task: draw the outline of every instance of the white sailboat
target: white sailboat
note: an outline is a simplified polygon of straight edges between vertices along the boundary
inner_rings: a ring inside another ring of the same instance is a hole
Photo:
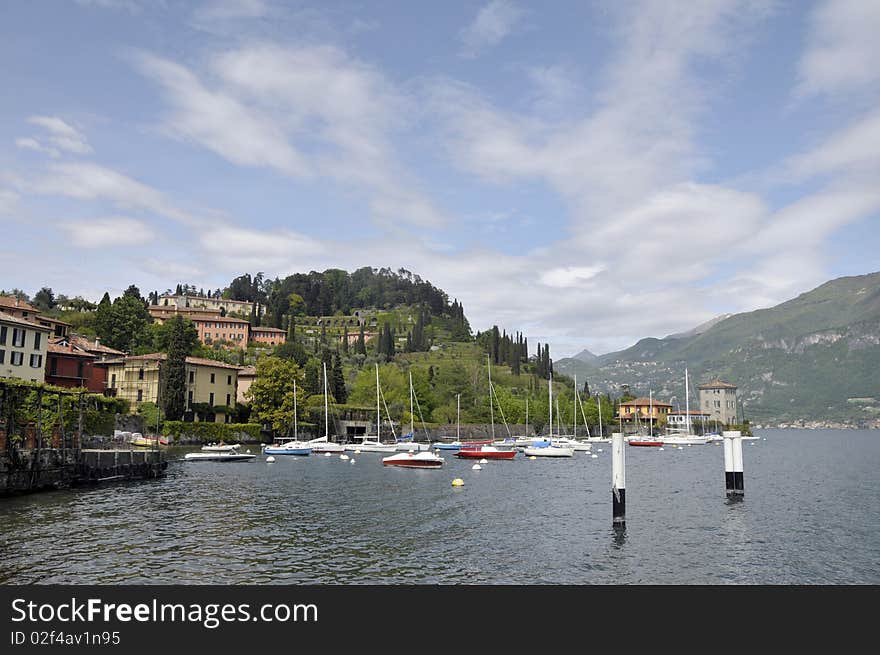
[[[559,445],[554,445],[553,430],[553,409],[552,386],[552,372],[548,381],[549,393],[549,424],[550,434],[548,439],[541,441],[536,440],[532,442],[532,445],[525,448],[523,453],[527,456],[544,457],[571,457],[575,454],[573,448]]]
[[[375,452],[392,453],[397,452],[397,448],[396,443],[385,444],[381,442],[381,421],[380,398],[379,373],[378,362],[375,366],[376,378],[377,420],[376,429],[377,434],[374,440],[368,436],[354,437],[360,440],[359,443],[347,445],[345,450],[359,450],[362,452]]]
[[[685,389],[686,403],[685,426],[684,430],[676,428],[671,429],[667,428],[667,435],[662,437],[663,443],[667,445],[705,445],[711,440],[707,437],[702,437],[692,434],[691,429],[689,402],[689,393],[688,370],[685,366]]]
[[[580,400],[577,385],[577,377],[575,374],[574,381],[574,390],[575,394],[574,405],[574,416],[573,435],[571,439],[565,436],[560,436],[553,440],[552,445],[572,448],[576,452],[589,452],[592,447],[592,443],[581,441],[577,439],[577,414],[579,403],[582,417],[587,431],[587,436],[589,439],[589,430],[582,404]]]
[[[402,452],[383,458],[382,463],[386,466],[397,466],[407,468],[440,468],[444,463],[444,459],[435,453],[428,450],[420,451],[413,450],[413,451]],[[412,381],[412,374],[411,371],[409,375],[410,391],[410,400],[411,430],[410,434],[414,436],[414,409],[413,405],[414,395],[414,391]]]
[[[343,453],[346,447],[341,444],[329,441],[329,420],[328,405],[327,382],[326,363],[323,363],[323,370],[324,397],[325,411],[325,436],[305,442],[312,447],[312,452],[317,453]]]

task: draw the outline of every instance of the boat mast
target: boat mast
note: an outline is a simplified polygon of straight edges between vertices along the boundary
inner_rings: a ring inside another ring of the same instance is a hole
[[[649,390],[649,435],[653,438],[653,407],[652,394],[652,390]]]
[[[691,435],[689,404],[688,379],[688,370],[686,366],[685,371],[685,382],[686,404],[686,434]]]
[[[492,439],[494,443],[495,438],[494,425],[494,416],[493,395],[492,391],[491,370],[491,363],[490,356],[487,355],[488,378],[489,384],[490,406],[491,428]]]
[[[529,420],[529,412],[528,399],[528,395],[526,398],[526,418],[525,433],[526,438],[528,436]]]
[[[375,366],[376,374],[376,383],[377,405],[377,442],[380,442],[380,413],[379,390],[379,375],[378,362]]]
[[[293,382],[294,386],[294,430],[295,434],[294,435],[294,439],[297,440],[297,409],[296,386],[296,380],[295,377]]]
[[[410,394],[410,399],[411,421],[411,434],[414,442],[414,423],[413,410],[413,390],[412,375],[411,370],[409,374]]]
[[[576,440],[577,434],[576,435],[577,422],[578,396],[577,377],[575,373],[574,380],[574,390],[573,413],[574,413],[573,420],[573,439]]]
[[[548,381],[549,397],[549,417],[550,435],[551,441],[553,434],[553,413],[552,382],[552,371]]]
[[[461,441],[461,394],[457,393],[455,396],[455,441]]]
[[[599,426],[599,438],[603,438],[602,418],[601,407],[601,395],[597,393],[598,408]]]
[[[325,361],[323,364],[324,396],[325,412],[325,439],[329,440],[328,437],[329,424],[328,415],[327,383],[326,363]]]

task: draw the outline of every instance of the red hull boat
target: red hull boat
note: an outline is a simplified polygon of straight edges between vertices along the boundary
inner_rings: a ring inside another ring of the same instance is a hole
[[[462,458],[483,459],[488,459],[509,460],[515,457],[517,451],[511,450],[500,450],[490,447],[490,449],[485,449],[483,448],[463,448],[456,453],[456,457]]]
[[[631,446],[654,447],[660,447],[664,445],[663,441],[659,441],[647,440],[641,441],[631,440],[627,443]]]

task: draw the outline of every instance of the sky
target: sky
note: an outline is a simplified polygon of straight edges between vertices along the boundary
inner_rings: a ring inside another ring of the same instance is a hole
[[[405,268],[461,300],[474,331],[496,325],[550,345],[555,360],[588,349],[597,354],[627,347],[641,338],[685,331],[719,314],[773,306],[833,278],[880,271],[880,2],[862,0],[571,1],[334,2],[118,0],[11,0],[0,7],[0,288],[35,292],[41,287],[94,300],[136,284],[144,294],[185,284],[222,289],[237,275],[262,271],[270,278],[329,268]]]

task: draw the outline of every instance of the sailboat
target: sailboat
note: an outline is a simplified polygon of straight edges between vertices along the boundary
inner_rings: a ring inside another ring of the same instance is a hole
[[[460,458],[481,459],[491,459],[510,460],[515,457],[516,451],[511,448],[500,447],[491,444],[494,442],[494,424],[493,387],[491,379],[491,365],[488,355],[487,358],[490,401],[490,415],[492,434],[492,440],[489,444],[479,445],[474,443],[468,444],[463,444],[462,448],[455,455]]]
[[[319,453],[344,453],[345,447],[341,444],[329,441],[329,422],[328,403],[327,384],[326,361],[323,365],[324,402],[325,408],[325,435],[321,437],[305,442],[312,448],[312,452]]]
[[[377,362],[375,366],[376,378],[377,420],[376,427],[377,436],[373,440],[369,436],[355,437],[361,440],[360,443],[346,446],[346,450],[359,450],[363,452],[379,452],[392,453],[397,452],[397,447],[395,443],[387,444],[381,442],[381,422],[380,399],[379,370]]]
[[[631,446],[654,447],[662,447],[665,442],[659,438],[655,438],[653,434],[653,401],[652,390],[649,390],[649,435],[645,436],[641,432],[641,428],[639,428],[639,434],[630,438],[627,442]],[[636,407],[636,418],[638,421],[639,406]]]
[[[538,440],[533,441],[531,446],[525,448],[523,453],[527,456],[558,457],[571,457],[575,454],[573,448],[559,445],[554,445],[553,432],[553,409],[552,386],[552,372],[548,381],[549,395],[549,424],[550,434],[548,439],[542,441]],[[558,406],[557,408],[557,416],[559,415]]]
[[[685,427],[683,432],[679,429],[667,429],[667,434],[661,438],[662,442],[667,445],[705,445],[711,440],[707,437],[700,437],[691,433],[691,428],[689,402],[688,370],[685,366],[685,388],[686,404]]]
[[[432,444],[431,448],[437,450],[443,450],[458,451],[462,445],[460,438],[460,394],[456,394],[457,402],[457,420],[456,439],[451,442],[436,442]]]
[[[428,451],[411,452],[402,452],[383,458],[382,463],[386,466],[396,466],[410,468],[438,468],[442,467],[444,463],[444,459],[435,453]],[[414,427],[414,409],[413,405],[414,393],[411,371],[409,375],[410,391],[411,436],[415,434]]]
[[[571,438],[564,436],[559,436],[552,441],[552,445],[570,448],[576,452],[589,452],[592,447],[591,443],[580,441],[577,438],[577,414],[578,406],[580,405],[581,414],[587,431],[587,435],[589,438],[589,430],[582,404],[580,401],[577,384],[577,378],[575,374],[574,381],[574,417],[573,434]]]
[[[284,437],[276,438],[276,443],[263,448],[263,453],[267,455],[286,455],[307,456],[311,454],[312,450],[312,446],[307,442],[302,442],[298,440],[297,427],[297,409],[296,380],[294,379],[294,435],[293,439]]]

